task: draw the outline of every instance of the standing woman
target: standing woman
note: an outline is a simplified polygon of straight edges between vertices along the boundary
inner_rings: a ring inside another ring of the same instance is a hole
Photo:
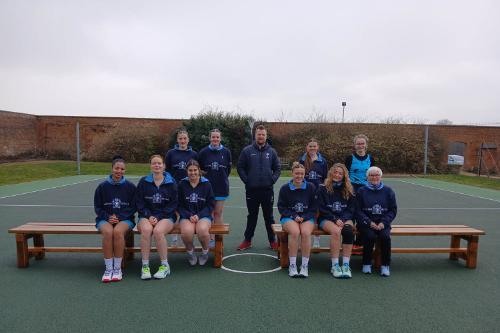
[[[231,171],[232,161],[231,152],[221,144],[221,133],[219,129],[214,129],[209,132],[210,144],[200,151],[198,160],[201,168],[205,173],[205,175],[211,184],[215,197],[215,204],[213,214],[214,220],[214,224],[223,224],[223,215],[224,203],[229,195],[229,182],[228,178]],[[211,236],[210,243],[210,248],[215,246],[213,236]]]
[[[344,163],[349,173],[350,180],[356,194],[358,189],[367,184],[367,178],[366,176],[368,168],[375,165],[375,160],[371,155],[367,153],[368,145],[368,138],[365,134],[360,134],[355,136],[353,141],[354,145],[354,151],[351,155],[347,156]]]
[[[126,168],[124,159],[119,156],[115,156],[112,161],[112,174],[103,182],[97,187],[94,197],[94,206],[96,214],[96,227],[102,235],[102,246],[104,255],[105,271],[102,277],[102,282],[121,281],[122,277],[121,265],[125,246],[125,234],[135,227],[135,219],[134,215],[136,211],[135,198],[136,188],[134,184],[125,179],[124,175]]]
[[[199,264],[203,266],[208,261],[209,243],[209,231],[212,220],[212,214],[214,207],[214,196],[211,184],[207,179],[201,176],[201,170],[199,164],[196,160],[190,160],[187,164],[187,169],[188,177],[181,180],[178,186],[178,194],[179,198],[178,211],[180,216],[181,236],[186,248],[189,264],[192,266],[196,265],[198,259],[194,253],[193,238],[195,231],[202,246],[202,253],[199,259]]]
[[[189,137],[188,132],[184,129],[180,129],[177,133],[176,137],[177,143],[174,148],[169,150],[166,154],[165,159],[165,163],[166,171],[170,173],[178,184],[181,180],[187,176],[186,167],[187,163],[192,159],[197,160],[198,156],[196,152],[189,145]],[[176,246],[177,240],[177,235],[172,235],[172,241],[174,246]]]
[[[349,179],[349,175],[345,166],[340,163],[336,163],[330,169],[324,185],[320,185],[318,192],[319,214],[318,224],[321,229],[331,235],[330,240],[330,252],[332,264],[331,271],[332,275],[336,278],[351,278],[352,275],[349,263],[352,249],[354,236],[353,231],[353,218],[355,210],[355,201],[353,193],[353,189]],[[339,263],[340,245],[342,235],[343,266],[341,267]]]
[[[363,273],[371,274],[371,265],[373,248],[377,239],[380,240],[382,258],[381,275],[387,277],[390,275],[391,248],[391,239],[390,235],[391,225],[397,214],[397,205],[394,191],[382,183],[382,170],[377,167],[370,167],[367,172],[368,184],[360,189],[356,195],[357,205],[357,219],[363,242]]]
[[[299,161],[305,168],[305,179],[309,182],[313,183],[318,190],[319,185],[323,183],[327,176],[328,169],[327,162],[322,156],[319,152],[319,145],[317,139],[311,138],[309,142],[306,146],[306,152],[302,156]],[[320,248],[320,236],[314,236],[313,248]]]
[[[141,232],[141,248],[142,260],[141,279],[146,280],[151,279],[151,274],[149,266],[149,262],[151,243],[151,237],[154,237],[161,262],[158,271],[154,274],[154,278],[158,279],[162,279],[170,274],[170,267],[168,261],[168,246],[165,237],[173,228],[176,218],[175,212],[177,208],[177,186],[175,181],[169,173],[165,171],[165,166],[164,161],[161,155],[153,155],[150,160],[151,174],[141,178],[138,185],[136,199],[139,218],[138,230]]]
[[[280,223],[288,234],[289,240],[289,277],[308,277],[308,267],[311,245],[311,234],[314,228],[314,219],[317,209],[316,201],[317,201],[315,186],[311,183],[304,180],[305,174],[305,169],[303,165],[295,161],[292,166],[292,180],[282,186],[279,193],[278,204],[278,209],[281,215]],[[301,246],[302,260],[300,274],[297,270],[296,260],[298,251],[299,239],[299,235],[301,238]]]

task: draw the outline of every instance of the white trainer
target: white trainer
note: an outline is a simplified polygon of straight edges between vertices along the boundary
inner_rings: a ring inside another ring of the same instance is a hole
[[[112,281],[113,274],[113,270],[109,269],[111,270],[106,269],[102,277],[102,282],[107,283]]]
[[[294,264],[290,264],[289,267],[289,276],[292,277],[298,277],[299,275],[298,271],[297,270],[297,266]]]
[[[306,265],[301,265],[299,276],[305,278],[309,277],[308,276],[308,266]]]

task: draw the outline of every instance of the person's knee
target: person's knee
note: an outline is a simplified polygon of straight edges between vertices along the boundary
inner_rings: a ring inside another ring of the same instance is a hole
[[[104,239],[109,240],[113,238],[113,228],[106,228],[102,227],[100,231]]]
[[[353,244],[354,238],[353,228],[351,225],[347,224],[343,226],[342,233],[343,244]]]
[[[362,232],[362,236],[363,242],[367,243],[374,242],[375,242],[377,236],[372,232]]]

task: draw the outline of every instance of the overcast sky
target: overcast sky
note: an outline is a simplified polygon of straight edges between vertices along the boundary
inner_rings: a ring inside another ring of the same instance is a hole
[[[323,117],[329,120],[340,120],[342,116],[341,102],[346,100],[345,121],[377,121],[392,118],[431,123],[447,118],[457,124],[500,124],[500,1],[404,0],[380,1],[143,1],[44,1],[0,0],[0,110],[37,114],[177,118],[184,118],[210,108],[251,114],[260,119],[298,121]]]

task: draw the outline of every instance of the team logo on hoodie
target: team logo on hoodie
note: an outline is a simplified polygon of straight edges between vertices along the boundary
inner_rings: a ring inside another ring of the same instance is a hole
[[[342,210],[342,206],[341,202],[337,201],[332,204],[332,211],[339,212],[343,211]]]
[[[181,161],[177,164],[173,166],[178,168],[176,169],[182,169],[182,170],[186,169],[187,163],[185,161]]]
[[[193,193],[189,195],[189,202],[192,203],[197,203],[198,201],[198,195],[197,193]]]
[[[217,161],[213,161],[210,165],[210,168],[213,170],[219,170],[219,166],[220,166],[218,162]]]
[[[297,203],[293,206],[294,211],[298,213],[300,213],[304,212],[304,209],[308,207],[303,204],[304,203],[299,202]]]
[[[319,178],[319,177],[318,173],[312,170],[309,173],[308,178],[312,180],[315,180]]]
[[[381,215],[383,211],[383,209],[379,204],[375,204],[372,208],[372,214],[375,215]]]
[[[162,197],[160,193],[155,193],[152,197],[152,203],[156,204],[160,204],[162,201]]]
[[[114,198],[112,201],[112,205],[113,209],[120,209],[121,207],[122,202],[121,201],[119,198]]]
[[[266,159],[269,159],[270,157],[270,153],[267,152],[266,155]]]

